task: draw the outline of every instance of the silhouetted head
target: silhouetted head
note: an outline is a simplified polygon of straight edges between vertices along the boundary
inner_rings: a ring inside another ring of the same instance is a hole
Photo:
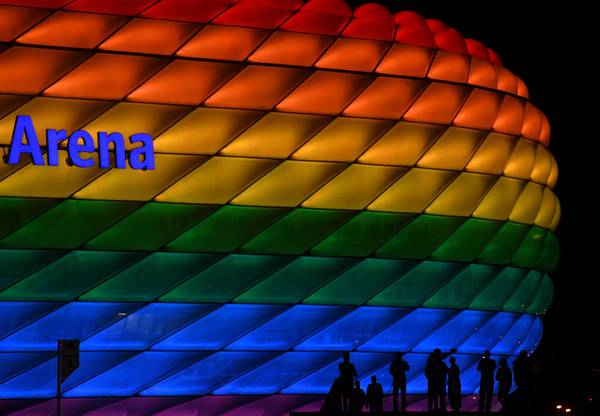
[[[354,384],[356,389],[360,388],[360,381],[358,380],[356,380]]]
[[[346,362],[348,362],[350,357],[350,356],[349,352],[344,352],[343,356],[343,360]]]
[[[377,381],[377,377],[374,375],[371,376],[371,381],[372,383],[376,383]]]
[[[484,350],[483,357],[488,358],[490,357],[491,353],[489,350],[486,350],[485,352]]]
[[[453,356],[451,356],[449,360],[451,364],[455,364],[456,360],[457,359]]]
[[[527,358],[528,356],[528,354],[526,350],[521,350],[519,354],[519,358]]]
[[[500,365],[503,366],[507,366],[507,359],[505,358],[501,358],[500,361]]]
[[[396,358],[401,359],[404,355],[404,353],[402,352],[397,352],[396,354]]]
[[[441,356],[442,352],[441,349],[438,348],[434,349],[433,354],[433,355],[437,357],[437,356]]]

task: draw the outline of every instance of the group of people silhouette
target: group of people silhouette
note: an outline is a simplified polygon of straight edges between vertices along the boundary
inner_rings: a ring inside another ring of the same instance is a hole
[[[498,364],[491,357],[490,351],[485,351],[477,365],[477,369],[480,374],[479,403],[479,413],[487,413],[491,412],[495,383],[498,382],[497,398],[505,411],[511,408],[511,413],[526,407],[531,393],[531,361],[527,351],[522,351],[514,361],[512,371],[506,358],[501,358]],[[366,393],[361,387],[356,368],[350,360],[350,355],[347,351],[343,356],[343,360],[339,365],[339,376],[335,379],[330,391],[321,408],[321,413],[327,415],[344,414],[359,415],[365,408],[372,414],[382,414],[385,396],[383,387],[375,375],[371,375],[371,382],[367,387]],[[447,412],[446,395],[452,412],[459,413],[462,406],[461,385],[461,373],[455,356],[456,348],[444,353],[438,348],[429,354],[425,368],[425,376],[427,380],[427,402],[429,412]],[[407,399],[407,373],[410,369],[410,365],[404,358],[404,353],[398,352],[389,366],[389,373],[392,379],[391,389],[394,413],[406,412],[408,406]],[[513,383],[513,372],[516,386],[516,394],[510,395]],[[444,360],[449,360],[449,366]]]

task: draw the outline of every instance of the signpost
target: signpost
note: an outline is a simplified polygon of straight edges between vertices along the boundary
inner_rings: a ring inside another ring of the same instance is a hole
[[[57,357],[58,361],[57,366],[57,410],[56,415],[60,416],[61,412],[61,407],[60,403],[61,397],[61,390],[62,384],[79,366],[79,340],[73,339],[69,340],[58,340],[57,343],[58,352]]]

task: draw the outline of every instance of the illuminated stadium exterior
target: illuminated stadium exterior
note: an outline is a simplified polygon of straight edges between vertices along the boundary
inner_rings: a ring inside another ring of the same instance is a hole
[[[56,404],[56,339],[81,339],[81,366],[63,385],[63,407],[68,414],[248,415],[263,411],[275,415],[299,409],[318,409],[336,374],[343,351],[349,351],[364,384],[375,373],[387,390],[391,382],[388,367],[396,351],[404,351],[411,366],[408,388],[415,409],[427,387],[423,368],[430,350],[456,347],[464,395],[477,392],[479,377],[474,365],[486,348],[497,358],[535,349],[542,335],[541,316],[551,304],[553,288],[549,274],[557,264],[558,246],[554,233],[561,213],[554,191],[558,168],[547,148],[551,131],[546,117],[529,101],[526,85],[502,65],[494,51],[435,20],[370,4],[352,10],[341,0],[134,0],[128,1],[0,0],[0,144],[6,157],[0,163],[0,393],[0,414],[52,415]],[[27,150],[10,159],[10,151],[32,142],[16,125],[17,116],[30,116],[41,151],[41,163]],[[135,134],[151,135],[154,166],[134,165]],[[126,140],[114,145],[108,168],[98,132],[120,133]],[[55,139],[46,129],[87,132],[91,145]]]

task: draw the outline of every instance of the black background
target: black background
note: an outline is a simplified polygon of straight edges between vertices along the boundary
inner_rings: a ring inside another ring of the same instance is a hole
[[[413,10],[428,18],[437,18],[458,30],[466,37],[478,39],[499,54],[505,66],[524,80],[528,87],[531,101],[547,115],[552,127],[551,150],[559,164],[559,179],[556,190],[562,206],[562,219],[557,231],[561,247],[561,259],[557,270],[552,274],[555,287],[554,303],[545,318],[544,337],[537,352],[544,366],[545,391],[550,401],[564,400],[574,405],[576,400],[589,400],[593,387],[592,368],[600,368],[600,296],[597,270],[600,266],[599,233],[597,222],[600,194],[598,188],[600,125],[598,90],[600,48],[595,44],[599,39],[600,23],[594,22],[594,13],[575,2],[488,0],[473,1],[459,0],[390,0],[380,1],[393,11]],[[348,0],[353,8],[368,1]]]

